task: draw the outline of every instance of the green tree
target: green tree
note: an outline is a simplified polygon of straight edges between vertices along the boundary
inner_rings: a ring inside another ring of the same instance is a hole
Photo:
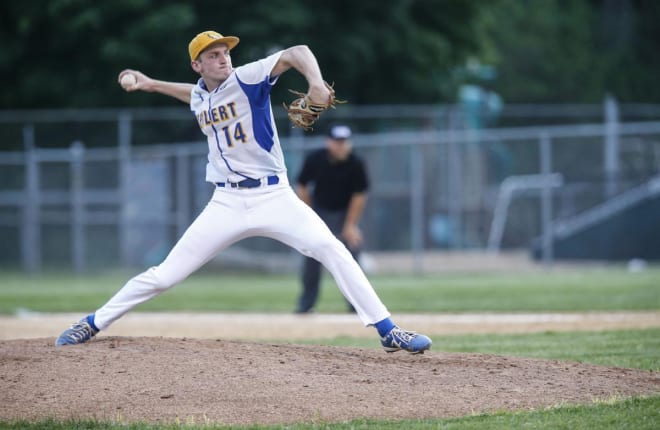
[[[181,2],[142,0],[122,0],[94,3],[82,0],[52,0],[48,2],[26,0],[3,3],[0,66],[3,82],[12,82],[11,91],[2,91],[0,105],[5,108],[24,108],[122,105],[125,95],[117,90],[116,77],[121,68],[129,65],[152,70],[168,70],[172,56],[186,50],[186,39],[181,35],[190,33],[195,19],[192,8]],[[180,78],[181,74],[175,72],[173,78]]]
[[[539,1],[499,0],[483,7],[480,13],[480,38],[483,44],[485,62],[495,65],[498,71],[494,87],[509,102],[582,101],[602,97],[600,85],[600,67],[592,53],[594,41],[592,31],[594,17],[592,7],[584,1],[543,0]]]
[[[127,95],[115,84],[119,70],[127,67],[140,69],[154,77],[192,82],[196,79],[186,56],[188,42],[197,32],[210,29],[239,36],[242,42],[232,55],[236,65],[257,59],[275,50],[298,44],[308,44],[317,56],[327,79],[336,81],[340,94],[355,103],[409,103],[447,101],[455,93],[451,70],[476,51],[478,44],[472,27],[479,3],[460,0],[392,0],[359,2],[346,0],[312,2],[301,0],[247,0],[239,2],[224,0],[199,0],[187,2],[162,0],[120,0],[101,2],[78,0],[24,0],[4,2],[0,6],[0,78],[10,86],[0,95],[0,108],[87,107],[176,104],[173,100],[149,94]],[[284,98],[287,85],[301,87],[304,83],[288,73],[276,90],[275,97]]]
[[[608,92],[625,101],[660,102],[660,88],[656,83],[660,70],[660,60],[657,53],[660,49],[660,2],[649,0],[547,0],[541,1],[493,0],[480,6],[476,27],[481,49],[480,60],[496,66],[498,74],[492,88],[500,93],[507,102],[600,102]]]
[[[605,63],[603,75],[603,86],[605,90],[617,96],[621,101],[636,102],[660,102],[660,87],[657,83],[660,75],[660,25],[660,2],[653,0],[622,1],[602,0],[597,2],[600,11],[598,25],[598,44],[605,54]]]

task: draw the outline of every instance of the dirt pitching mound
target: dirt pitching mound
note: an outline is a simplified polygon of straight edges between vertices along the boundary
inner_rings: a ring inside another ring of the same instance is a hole
[[[278,345],[203,339],[101,337],[85,345],[55,348],[53,338],[0,341],[0,419],[42,419],[47,417],[120,421],[247,424],[256,423],[334,422],[360,418],[393,419],[446,417],[501,410],[527,409],[567,403],[584,403],[613,397],[660,393],[660,375],[655,372],[594,366],[576,363],[486,355],[433,352],[415,356],[402,352],[387,354],[380,350],[318,346]]]

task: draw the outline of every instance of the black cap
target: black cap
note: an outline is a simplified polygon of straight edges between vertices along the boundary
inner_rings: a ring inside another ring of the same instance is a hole
[[[340,140],[345,139],[349,139],[352,134],[351,128],[347,125],[343,124],[335,124],[330,127],[328,132],[328,136],[333,139]]]

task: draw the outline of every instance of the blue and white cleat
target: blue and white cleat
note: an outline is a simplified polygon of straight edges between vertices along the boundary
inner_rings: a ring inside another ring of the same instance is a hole
[[[409,331],[405,331],[396,325],[387,335],[381,338],[381,343],[386,352],[390,353],[401,350],[405,350],[412,354],[423,354],[425,350],[429,350],[432,344],[432,340],[428,337],[424,335]]]
[[[56,346],[81,344],[88,341],[100,331],[94,326],[93,319],[93,315],[90,315],[71,325],[72,326],[63,332],[56,341]]]

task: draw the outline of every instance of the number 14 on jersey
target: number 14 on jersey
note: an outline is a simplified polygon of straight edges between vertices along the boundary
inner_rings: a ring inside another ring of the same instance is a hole
[[[223,132],[227,143],[228,147],[234,147],[234,142],[239,141],[245,144],[247,137],[243,130],[242,124],[239,122],[237,122],[232,133],[230,130],[230,125],[222,127]]]

